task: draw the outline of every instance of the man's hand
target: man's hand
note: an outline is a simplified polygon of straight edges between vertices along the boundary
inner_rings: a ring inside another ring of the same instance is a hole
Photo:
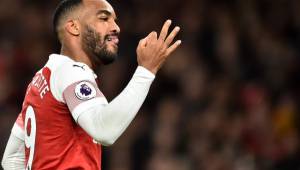
[[[171,44],[178,33],[180,29],[177,25],[169,35],[168,36],[168,31],[171,24],[171,20],[167,20],[164,24],[160,33],[159,37],[157,37],[157,33],[156,32],[152,32],[145,38],[141,40],[140,40],[139,44],[137,48],[137,57],[138,63],[139,65],[144,67],[150,71],[154,74],[156,74],[164,62],[168,57],[171,53],[177,49],[181,43],[182,42],[178,39],[175,43]]]

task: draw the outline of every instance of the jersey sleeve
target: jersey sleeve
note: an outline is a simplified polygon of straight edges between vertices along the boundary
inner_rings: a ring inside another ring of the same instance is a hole
[[[55,98],[59,101],[67,105],[75,121],[77,121],[78,117],[87,110],[92,107],[96,105],[107,104],[107,100],[99,89],[95,80],[94,72],[86,65],[82,63],[72,63],[74,64],[69,64],[62,66],[64,67],[59,68],[53,73],[51,82],[49,82],[53,85],[51,89]]]
[[[24,140],[19,139],[19,137],[17,137],[13,134],[10,135],[10,136],[4,152],[1,164],[2,164],[3,169],[8,170],[24,170],[25,168],[25,145]]]
[[[155,77],[151,72],[144,68],[139,66],[133,76],[124,90],[108,104],[104,106],[100,106],[98,105],[88,110],[78,118],[78,124],[91,136],[98,142],[105,146],[111,145],[116,141],[129,125],[132,121],[138,112],[144,101],[149,91],[151,85]]]
[[[22,114],[20,113],[17,118],[17,119],[14,124],[12,130],[12,134],[18,138],[22,140],[24,140],[25,136],[24,127],[24,121],[22,117]]]

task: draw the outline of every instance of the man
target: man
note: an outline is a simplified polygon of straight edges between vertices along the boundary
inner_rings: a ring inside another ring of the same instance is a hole
[[[28,87],[21,112],[14,126],[5,151],[2,163],[4,169],[50,169],[101,169],[101,145],[108,146],[113,144],[124,131],[136,115],[146,96],[158,70],[170,54],[180,45],[181,41],[172,42],[179,31],[179,27],[175,27],[168,35],[171,20],[166,21],[159,35],[155,32],[151,32],[148,36],[140,41],[137,50],[137,60],[139,65],[127,86],[110,104],[98,88],[95,79],[95,72],[103,65],[113,62],[117,54],[120,29],[116,23],[116,15],[110,4],[104,0],[63,0],[58,6],[54,18],[54,27],[62,46],[60,55],[52,54],[46,64],[34,77]]]

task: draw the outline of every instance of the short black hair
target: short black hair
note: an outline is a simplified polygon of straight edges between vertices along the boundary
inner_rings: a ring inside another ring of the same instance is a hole
[[[53,27],[54,31],[58,37],[58,28],[60,20],[63,16],[72,11],[77,7],[82,4],[82,0],[62,0],[58,5],[54,13],[53,20]]]

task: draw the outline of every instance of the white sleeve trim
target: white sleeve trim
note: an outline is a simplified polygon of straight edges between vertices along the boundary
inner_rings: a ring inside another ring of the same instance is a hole
[[[147,95],[150,87],[155,77],[151,72],[142,67],[138,67],[135,73],[125,89],[111,102],[105,106],[97,105],[89,108],[89,110],[85,110],[85,114],[81,114],[78,118],[78,122],[81,127],[91,136],[98,142],[105,146],[112,145],[120,136],[125,130],[134,118],[139,110]]]

